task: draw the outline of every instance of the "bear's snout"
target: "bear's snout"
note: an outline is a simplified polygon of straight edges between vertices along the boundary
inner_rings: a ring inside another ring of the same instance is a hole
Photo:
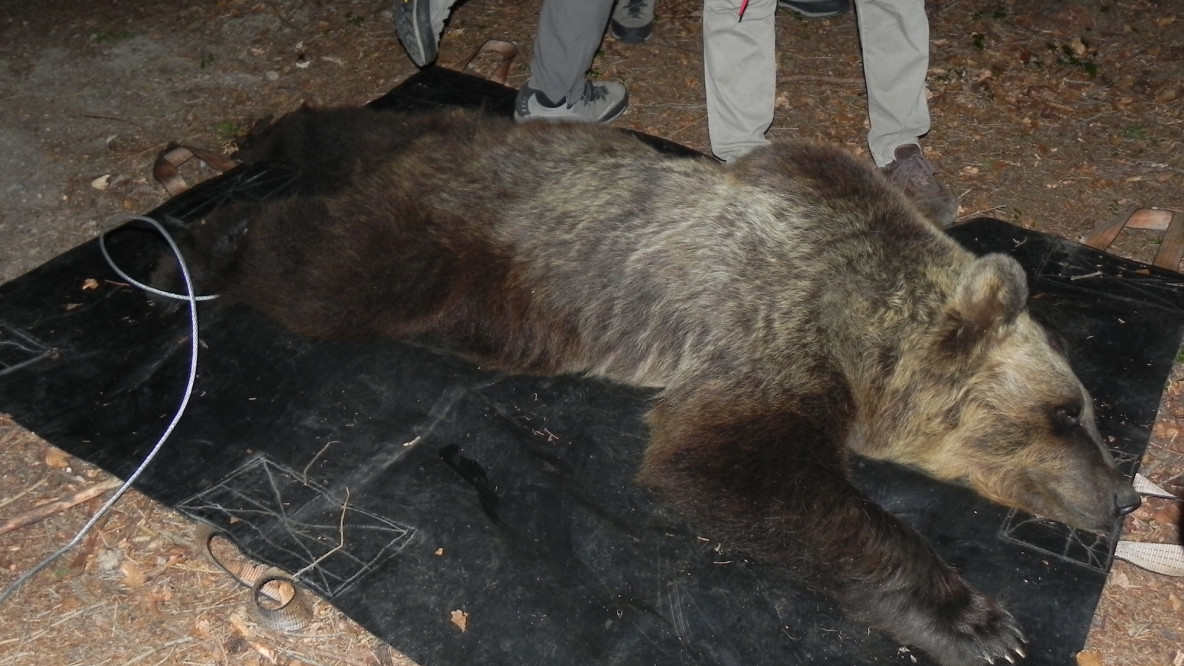
[[[1105,532],[1109,531],[1116,522],[1137,509],[1141,503],[1141,498],[1123,474],[1116,469],[1108,469],[1094,475],[1094,482],[1083,485],[1062,487],[1054,493],[1062,509],[1058,511],[1056,505],[1044,516],[1065,522],[1077,528]],[[1038,510],[1037,514],[1045,513]]]
[[[1137,510],[1141,504],[1141,499],[1139,495],[1132,486],[1124,483],[1114,494],[1114,506],[1116,513],[1116,518],[1125,516]]]

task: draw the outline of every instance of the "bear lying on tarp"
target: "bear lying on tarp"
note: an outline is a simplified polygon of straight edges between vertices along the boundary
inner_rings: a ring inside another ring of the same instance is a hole
[[[245,157],[284,161],[306,174],[287,197],[272,202],[228,206],[190,227],[181,240],[200,288],[240,299],[306,336],[390,336],[444,346],[485,366],[526,373],[585,373],[661,390],[649,414],[650,440],[639,479],[717,538],[835,598],[848,613],[950,666],[1023,656],[1021,629],[1005,610],[962,580],[917,533],[867,499],[847,480],[846,452],[912,465],[936,478],[965,483],[992,500],[1085,529],[1106,529],[1140,501],[1098,436],[1090,398],[1050,335],[1028,315],[1026,278],[1017,262],[1003,255],[972,256],[927,221],[873,169],[837,149],[802,143],[775,143],[725,167],[707,159],[665,156],[625,132],[594,126],[523,124],[459,112],[405,115],[361,109],[317,111],[305,108],[278,121]],[[165,260],[157,281],[175,282],[175,267]]]

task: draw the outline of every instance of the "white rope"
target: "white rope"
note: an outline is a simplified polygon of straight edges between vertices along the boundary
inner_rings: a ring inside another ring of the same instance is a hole
[[[99,248],[108,264],[117,275],[130,284],[144,291],[160,296],[177,300],[187,300],[206,301],[216,299],[218,295],[205,295],[195,296],[192,292],[192,286],[183,257],[178,246],[161,223],[154,219],[144,216],[123,216],[112,219],[112,223],[118,223],[132,221],[140,221],[149,223],[167,240],[182,268],[189,294],[178,294],[158,289],[138,281],[127,274],[118,266],[108,252],[105,241],[110,229],[103,231],[99,236]]]
[[[175,295],[152,289],[130,278],[114,264],[103,243],[103,236],[100,236],[100,247],[104,256],[116,273],[138,287],[163,295],[188,301],[190,316],[190,340],[191,354],[188,380],[179,406],[175,415],[155,445],[136,469],[67,544],[43,560],[8,586],[0,595],[0,606],[27,582],[81,542],[92,529],[112,508],[117,501],[126,493],[155,457],[171,434],[184,413],[192,394],[196,378],[198,351],[198,334],[197,301],[213,298],[196,296],[188,267],[179,248],[164,226],[154,219],[144,216],[126,216],[114,221],[141,221],[150,224],[163,236],[177,259],[187,291],[187,295]]]

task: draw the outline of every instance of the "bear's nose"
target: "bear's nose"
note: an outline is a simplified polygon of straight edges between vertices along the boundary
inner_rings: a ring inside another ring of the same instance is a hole
[[[1119,516],[1124,516],[1136,510],[1141,504],[1141,499],[1138,493],[1130,486],[1125,486],[1117,491],[1114,498],[1116,511]]]

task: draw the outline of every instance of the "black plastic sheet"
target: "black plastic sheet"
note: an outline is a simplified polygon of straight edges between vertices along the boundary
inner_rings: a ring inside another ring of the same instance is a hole
[[[200,307],[201,348],[195,396],[178,429],[136,487],[158,500],[223,529],[249,555],[299,574],[302,582],[423,666],[485,664],[927,664],[925,657],[843,618],[831,602],[778,579],[773,571],[724,551],[656,503],[631,480],[647,436],[641,419],[650,392],[593,380],[567,377],[540,379],[491,374],[429,349],[385,341],[315,342],[295,337],[250,310],[214,302]],[[92,241],[0,287],[0,409],[51,443],[125,478],[153,444],[178,406],[188,367],[188,312],[153,300],[117,280]],[[1164,383],[1184,334],[1184,277],[987,218],[953,228],[954,237],[976,252],[1011,252],[1026,268],[1032,283],[1033,309],[1069,340],[1075,367],[1098,403],[1099,426],[1131,474],[1146,447]],[[1015,613],[1029,639],[1029,664],[1067,665],[1082,645],[1110,563],[1114,535],[1098,536],[1031,519],[895,466],[857,461],[852,472],[865,491],[925,534],[948,561]],[[456,104],[509,114],[514,91],[446,70],[428,69],[374,103],[394,111]],[[275,196],[293,176],[271,165],[255,165],[203,183],[150,214],[192,220],[227,200]],[[125,271],[145,276],[164,246],[150,234],[131,225],[111,235],[107,245]],[[650,138],[672,154],[694,154],[681,146]],[[454,610],[466,613],[465,631],[451,621]]]

